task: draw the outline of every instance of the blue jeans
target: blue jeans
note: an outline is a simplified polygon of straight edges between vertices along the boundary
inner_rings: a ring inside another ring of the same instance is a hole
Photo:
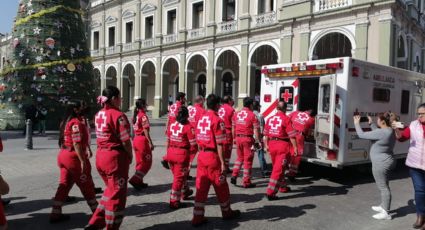
[[[425,171],[420,169],[412,168],[411,167],[409,171],[412,179],[413,184],[415,193],[415,198],[416,210],[417,214],[421,215],[425,215]]]
[[[265,172],[267,169],[267,165],[264,155],[264,150],[262,149],[258,149],[257,152],[258,157],[259,161],[259,163],[262,173],[266,173]]]

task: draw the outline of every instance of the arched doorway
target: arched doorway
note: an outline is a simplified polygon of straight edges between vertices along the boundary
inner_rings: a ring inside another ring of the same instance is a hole
[[[146,99],[147,104],[148,106],[148,110],[152,110],[154,105],[155,91],[155,67],[153,63],[154,62],[149,61],[145,63],[144,62],[141,73],[141,97],[145,99]]]
[[[233,74],[229,71],[227,72],[225,72],[222,77],[222,91],[221,96],[223,96],[230,95],[234,97],[232,98],[235,98],[234,91],[234,78]]]
[[[135,87],[135,70],[133,65],[129,64],[127,64],[124,68],[122,78],[123,78],[122,93],[122,109],[123,111],[127,111],[134,105]]]
[[[315,45],[312,58],[313,60],[340,57],[352,57],[352,45],[348,37],[341,33],[336,32],[332,32],[321,37],[319,41]]]
[[[116,67],[111,66],[107,69],[106,76],[106,86],[113,86],[117,87],[117,72],[115,68]]]
[[[179,74],[179,67],[178,62],[173,58],[169,58],[164,64],[162,74],[162,99],[161,114],[163,114],[167,113],[168,109],[168,99],[170,95],[171,95],[175,101],[175,98],[176,94],[175,90],[179,88],[178,76]]]
[[[101,74],[100,70],[95,68],[93,71],[94,83],[94,89],[95,95],[100,95],[101,93]]]
[[[239,59],[236,53],[231,50],[227,50],[220,54],[217,61],[216,66],[216,74],[215,93],[222,96],[227,95],[231,95],[235,99],[239,93],[238,89],[239,69]],[[238,100],[235,101],[236,105]],[[230,93],[231,88],[231,94]]]
[[[251,63],[251,68],[248,70],[251,71],[249,83],[249,95],[255,98],[259,98],[261,87],[261,68],[263,65],[278,64],[278,54],[275,48],[269,45],[262,45],[255,49],[254,53],[252,54],[251,59],[249,63]]]
[[[207,66],[205,58],[201,55],[197,54],[190,58],[190,59],[187,66],[187,96],[188,100],[193,102],[196,96],[199,95],[203,95],[205,98],[206,90],[206,77],[202,84],[204,84],[200,86],[198,80],[201,73],[206,73],[206,66]],[[202,86],[204,90],[199,91]],[[204,94],[200,94],[200,92],[202,93]],[[202,78],[201,81],[203,80]]]

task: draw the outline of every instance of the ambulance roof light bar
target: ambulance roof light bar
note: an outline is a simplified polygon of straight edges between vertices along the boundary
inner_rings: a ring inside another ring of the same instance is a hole
[[[305,63],[292,64],[292,66],[288,66],[280,68],[271,69],[267,69],[267,67],[264,67],[261,71],[261,73],[268,75],[270,76],[268,77],[284,77],[299,76],[303,76],[320,75],[333,73],[338,69],[342,69],[343,67],[343,63],[341,58],[340,62],[334,63],[320,64],[312,65],[308,65]]]

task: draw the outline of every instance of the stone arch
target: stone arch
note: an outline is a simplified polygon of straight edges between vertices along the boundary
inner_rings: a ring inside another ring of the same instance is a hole
[[[235,83],[238,81],[235,81],[235,74],[231,69],[227,69],[223,71],[221,75],[221,92],[220,94],[223,98],[223,96],[230,95],[234,98],[238,97],[237,96],[237,94],[235,94],[237,86]]]
[[[175,98],[180,87],[179,86],[178,82],[175,82],[176,77],[179,75],[179,64],[178,60],[174,57],[165,58],[162,66],[161,77],[162,95],[161,93],[162,100],[162,104],[161,108],[162,114],[163,114],[167,112],[169,95],[170,95],[174,98]]]
[[[96,94],[97,96],[101,94],[101,78],[102,80],[101,72],[98,68],[94,68],[93,71],[94,84],[95,90],[94,88],[95,92],[95,96]]]
[[[107,67],[106,74],[106,86],[113,86],[117,87],[117,72],[116,67],[111,65],[112,66]]]
[[[240,59],[238,55],[232,49],[228,49],[223,52],[220,52],[220,54],[217,58],[217,61],[215,65],[215,77],[216,75],[215,82],[215,93],[219,95],[223,94],[224,87],[227,86],[223,82],[223,78],[224,74],[230,71],[233,77],[232,87],[235,89],[232,89],[232,95],[235,99],[237,97],[239,92],[238,89],[239,71]],[[234,101],[237,102],[237,100]]]
[[[146,99],[147,104],[148,106],[148,110],[152,110],[154,107],[155,92],[156,70],[155,62],[152,60],[147,60],[142,63],[141,74],[141,97],[145,99]]]
[[[206,72],[199,72],[197,76],[195,78],[195,82],[194,87],[195,85],[194,92],[195,97],[198,95],[200,95],[204,97],[205,99],[206,95],[206,92],[207,76]]]
[[[353,33],[347,29],[340,27],[341,28],[336,28],[324,30],[317,34],[313,40],[309,49],[309,60],[324,59],[318,56],[320,55],[315,54],[316,47],[322,42],[326,42],[326,39],[331,37],[336,36],[340,39],[339,41],[348,42],[343,45],[344,50],[342,50],[337,47],[336,52],[332,52],[328,55],[323,55],[327,58],[336,57],[342,57],[340,56],[334,56],[337,55],[353,56],[353,52],[356,48],[356,42]],[[334,43],[331,47],[331,48],[335,46]],[[349,45],[348,47],[344,45]]]
[[[129,63],[124,66],[122,73],[122,101],[122,109],[123,111],[127,111],[134,105],[135,87],[135,68],[133,64]]]
[[[187,97],[188,101],[192,101],[193,102],[195,98],[198,94],[198,90],[202,88],[201,93],[205,94],[206,92],[206,86],[205,84],[201,85],[198,85],[197,78],[199,75],[199,73],[206,73],[207,69],[207,60],[204,55],[199,54],[195,54],[197,55],[192,55],[191,54],[190,59],[188,59],[186,71],[187,75],[186,83],[187,85]]]
[[[250,96],[256,96],[261,94],[260,89],[261,91],[261,66],[273,64],[277,64],[279,59],[279,50],[268,42],[269,43],[264,43],[256,45],[251,52],[248,63],[250,64],[248,71],[250,71],[250,76],[248,88],[250,90],[248,91]]]

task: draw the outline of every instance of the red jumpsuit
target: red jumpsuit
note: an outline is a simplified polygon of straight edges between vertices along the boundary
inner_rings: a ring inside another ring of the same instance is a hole
[[[106,229],[119,229],[124,216],[123,210],[125,209],[126,199],[128,174],[130,161],[128,154],[124,151],[123,143],[130,140],[130,126],[126,115],[117,109],[106,104],[105,107],[97,113],[95,119],[97,140],[96,167],[106,186],[103,195],[97,208],[90,220],[89,224],[102,229],[106,225]]]
[[[0,227],[4,227],[7,223],[7,221],[5,217],[4,208],[2,202],[0,202]]]
[[[60,176],[59,185],[53,201],[53,205],[51,215],[53,217],[62,213],[62,207],[74,183],[79,187],[90,208],[94,212],[98,204],[96,200],[93,180],[91,174],[91,169],[90,162],[86,154],[88,143],[87,129],[83,118],[79,117],[80,118],[73,118],[66,123],[64,131],[64,142],[58,155],[57,162],[60,169]],[[81,163],[74,148],[74,143],[79,143],[82,148],[82,156],[86,165],[82,174],[81,169]]]
[[[179,101],[177,101],[169,107],[168,116],[168,126],[169,126],[176,121],[176,118],[178,114],[179,109],[182,105],[183,104]],[[168,131],[168,129],[170,127],[166,127]]]
[[[167,157],[170,168],[173,174],[173,182],[170,197],[170,207],[178,207],[179,204],[182,197],[182,190],[187,191],[188,189],[186,182],[190,157],[190,152],[194,152],[196,151],[195,147],[196,143],[194,129],[190,123],[183,125],[176,121],[170,125],[167,133],[168,137],[168,142]]]
[[[259,129],[259,123],[257,118],[255,114],[248,108],[244,107],[243,109],[236,113],[233,117],[233,126],[235,130],[235,134],[237,153],[237,158],[234,164],[233,170],[232,177],[236,177],[239,175],[240,169],[243,163],[244,172],[243,175],[243,186],[246,187],[251,184],[251,173],[254,155],[254,151],[255,151],[253,147],[254,143],[254,139],[253,137],[254,133],[254,129]]]
[[[226,136],[224,122],[219,117],[215,111],[207,110],[198,123],[196,131],[196,138],[199,148],[199,152],[197,168],[196,185],[196,191],[194,209],[194,216],[192,220],[192,225],[204,221],[205,203],[207,199],[210,186],[212,184],[216,193],[221,209],[223,217],[233,214],[230,205],[230,196],[229,187],[225,175],[222,174],[221,169],[221,162],[217,152],[217,145],[223,145],[226,141]]]
[[[218,112],[219,117],[224,121],[226,132],[226,141],[223,146],[223,150],[226,167],[227,167],[228,169],[233,145],[232,126],[232,119],[234,115],[235,111],[233,107],[226,103],[222,104]]]
[[[145,112],[141,110],[138,111],[136,122],[133,126],[135,137],[133,141],[133,146],[136,162],[135,169],[135,173],[129,181],[132,184],[139,185],[143,185],[143,179],[150,169],[152,165],[152,152],[150,147],[148,138],[145,136],[144,131],[145,129],[149,133],[150,126],[148,118]]]
[[[278,111],[277,113],[268,119],[265,125],[264,131],[264,135],[268,137],[268,145],[269,151],[271,158],[273,167],[266,193],[269,196],[275,196],[280,186],[286,186],[284,175],[285,169],[289,155],[289,149],[291,144],[289,138],[295,135],[294,131],[291,125],[289,117],[285,113]]]
[[[189,117],[188,119],[193,128],[196,129],[197,125],[199,120],[205,112],[205,109],[204,109],[202,104],[195,104],[195,105],[189,108],[188,107],[189,113]],[[191,152],[190,157],[190,163],[189,168],[192,163],[196,155],[197,149],[196,150],[196,151]],[[190,171],[190,168],[189,169]]]
[[[290,152],[291,156],[290,155],[289,172],[288,176],[294,176],[297,174],[299,165],[301,161],[301,157],[303,153],[304,147],[304,136],[308,131],[314,124],[314,118],[311,117],[308,113],[304,112],[294,111],[296,112],[292,112],[289,116],[290,120],[291,120],[292,126],[297,133],[296,132],[295,139],[296,139],[298,152],[297,156],[294,156],[294,150],[291,144]]]

